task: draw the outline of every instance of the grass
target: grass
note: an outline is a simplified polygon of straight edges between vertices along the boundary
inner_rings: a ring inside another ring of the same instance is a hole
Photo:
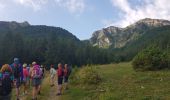
[[[42,82],[41,95],[38,95],[38,99],[41,100],[47,100],[48,98],[48,96],[50,92],[50,83],[49,79],[50,81],[49,77],[49,73],[47,71],[46,73],[46,77],[44,78]],[[32,88],[31,85],[28,89],[28,94],[23,96],[22,97],[23,90],[23,86],[21,86],[20,91],[20,96],[21,94],[20,99],[23,100],[31,100],[32,98]],[[15,91],[15,89],[13,89],[12,94],[12,99],[10,100],[16,100]]]
[[[154,71],[138,72],[134,71],[131,65],[131,63],[122,63],[118,64],[113,64],[105,65],[93,66],[91,67],[95,67],[95,69],[100,75],[102,80],[100,83],[96,84],[90,84],[86,85],[81,82],[80,83],[81,77],[81,72],[87,67],[84,67],[80,69],[76,69],[72,74],[69,87],[69,90],[64,91],[62,96],[58,98],[56,98],[55,93],[53,94],[51,96],[50,92],[51,88],[50,89],[49,77],[50,76],[46,75],[47,76],[44,80],[42,86],[42,93],[43,94],[38,97],[39,100],[48,100],[50,97],[50,100],[170,100],[170,71],[166,70],[158,71]],[[27,95],[25,100],[29,100],[31,99],[31,95]],[[54,89],[53,88],[54,92],[58,91]]]
[[[118,64],[114,64],[106,65],[95,66],[97,67],[97,71],[101,73],[102,78],[102,82],[96,86],[98,87],[89,89],[82,87],[82,85],[76,86],[78,85],[71,84],[69,92],[64,96],[62,100],[75,100],[76,97],[76,100],[170,100],[170,71],[165,70],[161,71],[135,72],[132,68],[131,63],[122,63]],[[90,85],[89,87],[93,86],[94,85]]]

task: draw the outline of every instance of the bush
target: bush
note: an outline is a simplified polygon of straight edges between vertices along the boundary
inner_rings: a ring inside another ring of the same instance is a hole
[[[74,84],[77,85],[75,84],[84,85],[82,86],[87,85],[96,85],[100,83],[102,79],[101,80],[101,76],[97,70],[96,67],[88,66],[84,67],[80,68],[82,69],[77,70],[77,72],[71,77],[74,77],[72,81],[75,82],[72,84]]]
[[[162,50],[157,47],[150,47],[146,49],[137,54],[134,58],[132,64],[133,64],[133,68],[136,70],[157,70],[166,68],[170,68],[170,63],[169,65],[170,59],[170,57],[168,52],[166,51],[168,50],[164,51]]]

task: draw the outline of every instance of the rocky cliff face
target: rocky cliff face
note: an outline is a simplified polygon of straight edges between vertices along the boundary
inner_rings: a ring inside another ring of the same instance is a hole
[[[96,31],[92,34],[92,38],[90,38],[90,43],[94,46],[98,46],[104,48],[106,48],[112,45],[115,48],[119,48],[124,46],[129,42],[134,40],[137,39],[148,30],[152,28],[157,27],[163,26],[170,25],[170,21],[166,20],[154,19],[147,18],[140,20],[137,22],[133,24],[128,26],[125,28],[120,28],[112,26],[108,27],[109,28],[104,28],[100,30]]]

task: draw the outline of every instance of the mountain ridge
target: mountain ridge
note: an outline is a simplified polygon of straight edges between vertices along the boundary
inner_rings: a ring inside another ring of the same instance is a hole
[[[116,26],[110,26],[106,28],[104,28],[100,30],[98,30],[92,33],[92,37],[89,39],[90,43],[94,46],[97,46],[103,48],[107,48],[111,46],[114,48],[119,48],[123,47],[129,42],[137,39],[142,35],[148,30],[153,28],[158,27],[169,25],[170,25],[170,21],[161,19],[157,19],[145,18],[146,19],[142,19],[124,28],[114,27]]]

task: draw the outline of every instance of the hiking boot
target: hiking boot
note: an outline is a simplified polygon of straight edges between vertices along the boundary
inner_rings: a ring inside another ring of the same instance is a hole
[[[58,96],[62,94],[60,93],[55,94]]]
[[[38,95],[41,95],[41,92],[39,90]]]

